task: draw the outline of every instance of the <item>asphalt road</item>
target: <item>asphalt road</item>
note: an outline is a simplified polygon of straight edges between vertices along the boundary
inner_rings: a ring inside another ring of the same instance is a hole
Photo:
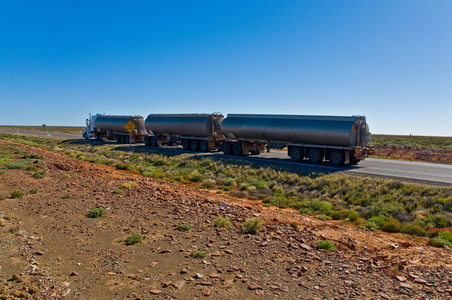
[[[172,148],[164,147],[156,149],[143,146],[143,144],[133,145],[135,150],[150,152],[157,152],[164,153],[168,155],[175,155],[186,152],[196,156],[211,156],[226,159],[240,159],[252,162],[261,165],[271,165],[304,174],[308,174],[313,172],[322,173],[340,173],[363,176],[390,178],[406,182],[414,182],[434,185],[447,186],[452,186],[452,165],[448,165],[428,163],[368,158],[355,166],[332,167],[328,164],[312,165],[307,162],[296,163],[292,162],[285,151],[273,151],[255,156],[243,157],[227,156],[220,153],[199,153],[188,151],[184,151],[180,148]],[[81,138],[81,134],[71,134],[48,132],[24,130],[19,130],[8,128],[0,128],[0,132],[9,133],[32,134],[70,140],[73,142],[90,143],[100,143],[93,140],[85,140]],[[129,145],[119,145],[117,146],[128,150]]]

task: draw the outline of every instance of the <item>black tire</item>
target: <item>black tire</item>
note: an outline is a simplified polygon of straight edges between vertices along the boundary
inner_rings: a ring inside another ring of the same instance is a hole
[[[229,143],[224,143],[222,147],[222,150],[225,155],[230,155],[232,150],[231,144]]]
[[[303,158],[303,150],[301,148],[297,147],[292,147],[290,151],[290,156],[292,161],[301,161]]]
[[[351,159],[350,160],[350,165],[356,165],[361,161],[358,159],[353,158]]]
[[[184,139],[183,141],[182,139],[182,144],[183,150],[190,150],[190,144],[189,140]]]
[[[84,139],[88,139],[88,136],[86,132],[83,132],[83,137]]]
[[[341,166],[344,164],[345,160],[345,155],[343,151],[339,150],[331,150],[329,154],[329,161],[331,165],[336,166]]]
[[[129,144],[130,142],[130,137],[131,136],[127,135],[125,137],[125,144]]]
[[[310,149],[308,156],[309,157],[309,161],[313,164],[320,164],[323,160],[323,154],[321,150],[316,148],[311,148],[313,149]]]
[[[234,143],[232,149],[233,155],[238,156],[242,156],[243,154],[243,149],[242,144],[238,143]]]
[[[96,137],[97,137],[97,141],[102,141],[102,134],[100,133],[98,133]]]
[[[199,146],[201,152],[207,152],[209,150],[209,146],[208,141],[202,140],[204,141],[200,141]]]
[[[156,138],[157,137],[151,137],[150,140],[150,146],[153,147],[158,147],[159,145],[158,146],[158,142]]]
[[[144,144],[145,146],[149,146],[149,138],[150,137],[146,136],[144,138]]]
[[[116,141],[117,143],[121,143],[121,136],[120,135],[116,135]]]
[[[190,145],[192,151],[198,151],[198,147],[199,145],[197,140],[191,140]]]

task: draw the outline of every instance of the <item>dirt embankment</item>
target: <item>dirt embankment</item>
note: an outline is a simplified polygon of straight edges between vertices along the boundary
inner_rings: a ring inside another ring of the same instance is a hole
[[[115,170],[111,168],[72,160],[55,153],[9,143],[10,147],[31,154],[43,155],[41,168],[45,168],[47,175],[43,178],[35,178],[30,171],[15,169],[7,170],[0,177],[0,190],[9,194],[14,190],[21,190],[25,194],[22,198],[0,200],[0,299],[20,298],[41,299],[55,298],[60,299],[281,299],[445,299],[452,297],[450,251],[425,246],[423,239],[415,239],[401,234],[393,235],[361,230],[334,222],[326,222],[303,216],[293,211],[262,207],[260,203],[231,198],[213,191],[198,191],[188,187],[169,184]],[[239,228],[244,221],[258,216],[264,220],[264,229],[257,234],[244,234]],[[227,217],[233,224],[233,228],[215,228],[211,221],[218,216]],[[333,241],[338,248],[337,252],[316,249],[317,242],[324,239]],[[127,246],[124,239],[132,233],[140,233],[145,239],[138,244]],[[99,218],[87,218],[87,212],[96,207],[104,207],[108,214]],[[135,188],[114,192],[124,182],[136,182]],[[191,225],[188,231],[175,230],[181,224]],[[206,253],[204,258],[193,257],[194,253]]]
[[[375,146],[375,156],[378,157],[393,159],[398,159],[410,161],[415,161],[435,163],[446,164],[452,164],[452,150],[446,149],[440,149],[418,148],[401,147],[391,146]]]

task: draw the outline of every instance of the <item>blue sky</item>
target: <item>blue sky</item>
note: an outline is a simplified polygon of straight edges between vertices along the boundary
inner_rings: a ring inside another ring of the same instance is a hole
[[[325,115],[365,115],[373,133],[452,136],[452,0],[408,0],[264,1],[216,1],[212,0],[200,1],[0,1],[0,125],[60,125],[83,126],[88,113],[98,113],[146,116],[151,113],[255,113]]]

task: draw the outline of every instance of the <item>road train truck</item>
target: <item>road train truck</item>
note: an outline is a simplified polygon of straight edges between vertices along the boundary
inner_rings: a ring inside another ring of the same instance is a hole
[[[204,152],[214,150],[221,149],[223,138],[221,131],[221,126],[224,116],[218,113],[210,114],[149,114],[145,121],[145,127],[150,135],[144,138],[145,146],[158,147],[164,145],[182,145],[184,150],[188,150]]]
[[[104,139],[115,140],[119,143],[132,143],[143,142],[145,137],[147,134],[145,127],[144,117],[138,116],[118,116],[97,114],[92,116],[90,113],[90,118],[86,120],[86,128],[82,136],[86,139],[93,137],[100,142]]]
[[[356,164],[369,154],[373,154],[373,150],[370,144],[370,132],[364,116],[322,116],[286,115],[228,114],[221,124],[222,132],[226,138],[223,142],[223,152],[227,154],[242,155],[250,152],[249,146],[255,144],[259,150],[261,144],[266,142],[268,148],[287,148],[288,154],[294,162],[307,159],[315,165],[327,159],[330,164],[337,166],[343,165],[346,161],[352,164]]]

